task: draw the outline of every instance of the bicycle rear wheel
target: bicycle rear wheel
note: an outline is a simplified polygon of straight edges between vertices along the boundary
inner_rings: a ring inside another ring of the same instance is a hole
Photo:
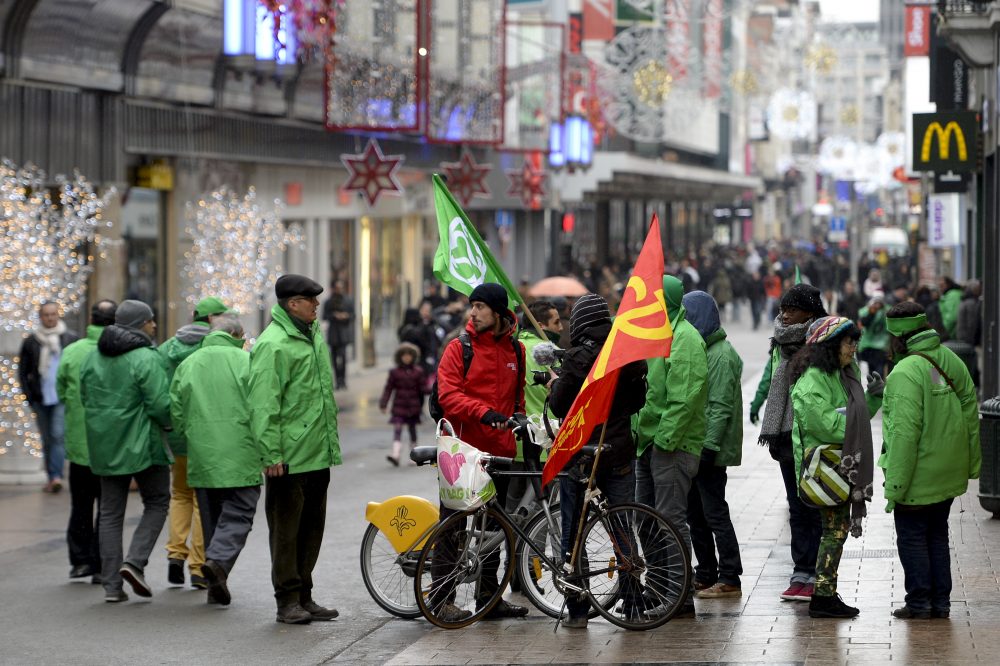
[[[404,619],[416,619],[422,614],[415,600],[413,582],[419,551],[408,551],[398,554],[385,535],[373,524],[369,524],[362,541],[360,558],[363,581],[370,595],[377,604],[391,614]]]
[[[675,615],[682,605],[690,582],[690,561],[684,541],[672,524],[651,508],[641,504],[623,504],[612,507],[589,521],[583,533],[584,557],[577,564],[577,572],[582,576],[588,597],[600,614],[615,625],[632,630],[648,630],[662,625]],[[620,602],[610,607],[599,604],[616,585]]]
[[[499,602],[513,572],[513,550],[514,536],[507,518],[491,506],[469,512],[455,513],[443,520],[429,537],[418,560],[414,585],[416,601],[421,613],[436,626],[448,629],[465,627],[481,619]]]

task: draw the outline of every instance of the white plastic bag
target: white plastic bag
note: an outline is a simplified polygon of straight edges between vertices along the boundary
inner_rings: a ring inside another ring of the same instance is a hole
[[[495,484],[480,461],[484,454],[479,450],[463,442],[456,437],[452,425],[443,418],[437,425],[437,454],[440,501],[444,506],[454,510],[467,511],[480,507],[496,494]]]

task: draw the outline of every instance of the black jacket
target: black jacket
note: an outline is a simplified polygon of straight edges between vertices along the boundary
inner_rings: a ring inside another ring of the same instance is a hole
[[[639,411],[645,405],[647,364],[641,360],[626,365],[621,370],[605,433],[605,450],[601,453],[600,464],[601,469],[613,469],[629,463],[635,458],[636,449],[631,430],[631,416]],[[589,328],[582,334],[580,344],[567,350],[558,379],[553,383],[549,400],[550,411],[558,418],[565,418],[600,351],[610,331],[611,324],[603,324]],[[587,444],[596,445],[600,438],[602,424],[597,424]]]
[[[32,334],[23,340],[19,356],[18,373],[20,386],[29,403],[33,405],[42,404],[43,400],[39,370],[40,352],[41,345]],[[62,349],[79,339],[79,336],[68,330],[60,335],[60,345]]]

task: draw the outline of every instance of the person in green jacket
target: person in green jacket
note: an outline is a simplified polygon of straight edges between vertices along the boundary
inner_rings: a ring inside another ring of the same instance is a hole
[[[705,341],[707,352],[708,399],[705,407],[707,424],[698,470],[688,497],[688,518],[693,548],[697,561],[694,584],[697,598],[724,598],[741,596],[741,576],[743,571],[738,542],[726,499],[727,467],[741,465],[743,432],[742,419],[742,378],[743,362],[729,341],[725,330],[721,326],[719,308],[711,295],[701,291],[694,291],[684,295],[682,302],[688,319]]]
[[[670,357],[648,359],[646,404],[636,417],[637,443],[636,501],[654,508],[679,530],[690,555],[691,537],[687,522],[688,496],[698,467],[706,432],[705,408],[708,396],[706,344],[698,332],[686,319],[685,310],[682,304],[683,288],[681,280],[667,274],[663,279],[664,294],[673,335],[670,345]],[[692,586],[685,604],[677,614],[691,616],[695,612]]]
[[[187,442],[189,458],[187,472],[188,484],[196,490],[204,530],[205,560],[202,570],[208,582],[208,603],[227,605],[232,601],[227,580],[251,530],[260,492],[263,457],[250,429],[251,413],[249,395],[250,357],[244,350],[243,327],[235,313],[214,316],[211,333],[204,338],[199,349],[180,364],[170,385],[171,415],[174,428]]]
[[[71,510],[67,532],[67,540],[71,565],[70,578],[92,577],[91,583],[99,583],[101,565],[98,532],[100,493],[100,478],[91,471],[87,442],[85,412],[80,397],[80,369],[83,362],[97,347],[98,340],[106,327],[114,323],[116,302],[102,299],[93,305],[85,337],[67,346],[62,353],[56,377],[56,389],[59,400],[65,407],[65,440],[66,456],[70,463],[69,475],[71,500]]]
[[[815,568],[816,580],[809,604],[809,616],[816,618],[848,618],[857,616],[860,610],[845,604],[837,593],[837,572],[848,532],[858,538],[861,534],[862,521],[867,512],[866,503],[871,500],[874,460],[870,420],[880,406],[884,383],[870,378],[867,397],[861,383],[855,354],[860,333],[853,321],[847,318],[831,316],[817,319],[808,329],[805,347],[796,354],[789,367],[794,414],[793,433],[793,449],[797,478],[802,478],[802,462],[808,449],[826,446],[841,453],[841,463],[838,467],[850,486],[848,501],[842,504],[815,509],[820,515],[822,531]]]
[[[114,324],[104,329],[97,343],[97,353],[91,353],[84,359],[79,372],[80,399],[85,411],[88,450],[92,471],[101,478],[99,533],[101,560],[101,576],[107,602],[122,602],[129,598],[122,588],[124,579],[139,596],[150,597],[152,592],[144,577],[144,569],[168,515],[171,454],[165,442],[165,431],[170,429],[169,386],[165,369],[153,343],[156,326],[151,308],[141,301],[125,300],[117,307]],[[130,483],[135,478],[143,504],[142,516],[133,536],[127,557],[123,557],[123,526]]]
[[[187,480],[188,455],[187,442],[176,429],[168,435],[168,442],[175,460],[172,466],[172,481],[166,549],[168,561],[168,582],[174,585],[184,585],[184,561],[188,562],[192,588],[205,589],[208,585],[201,568],[206,558],[200,514],[195,493]],[[193,313],[193,322],[180,328],[174,336],[163,343],[158,349],[167,370],[168,382],[172,380],[177,367],[200,347],[203,339],[208,335],[213,318],[227,311],[226,305],[217,297],[207,297],[199,301]]]
[[[305,276],[290,274],[277,278],[275,292],[278,302],[271,310],[272,320],[258,338],[251,352],[249,390],[252,435],[262,453],[266,484],[265,510],[269,531],[273,585],[278,609],[276,620],[283,623],[306,624],[314,620],[333,620],[339,612],[314,603],[312,573],[318,558],[325,526],[330,467],[341,463],[331,359],[317,322],[318,295],[324,290],[319,284]]]
[[[963,289],[953,280],[947,276],[941,276],[938,281],[940,295],[939,304],[941,318],[946,335],[949,340],[955,337],[958,318],[959,307],[962,299]]]
[[[858,348],[858,359],[867,363],[869,373],[875,373],[885,377],[888,356],[889,336],[886,326],[886,321],[884,299],[881,295],[875,295],[857,314],[857,319],[862,329],[862,333]]]
[[[891,308],[887,317],[891,348],[896,364],[887,380],[884,394],[883,447],[878,463],[885,475],[884,493],[887,501],[886,512],[893,512],[899,556],[905,575],[905,605],[892,613],[897,618],[948,618],[950,611],[951,581],[948,518],[953,499],[966,493],[969,480],[980,476],[981,456],[977,394],[969,372],[961,359],[949,349],[941,345],[939,336],[929,325],[924,309],[919,304],[904,302]]]

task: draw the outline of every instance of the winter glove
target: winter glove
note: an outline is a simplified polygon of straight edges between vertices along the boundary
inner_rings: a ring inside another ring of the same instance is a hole
[[[505,429],[507,424],[508,418],[498,412],[492,410],[488,410],[481,419],[480,422],[485,425],[495,428],[501,429]]]
[[[750,413],[749,417],[750,421],[753,425],[757,425],[760,419],[759,415],[759,411],[760,407],[756,405],[751,405]]]
[[[885,382],[879,373],[873,372],[867,376],[867,392],[869,396],[876,397],[880,397],[883,395],[885,387]]]

